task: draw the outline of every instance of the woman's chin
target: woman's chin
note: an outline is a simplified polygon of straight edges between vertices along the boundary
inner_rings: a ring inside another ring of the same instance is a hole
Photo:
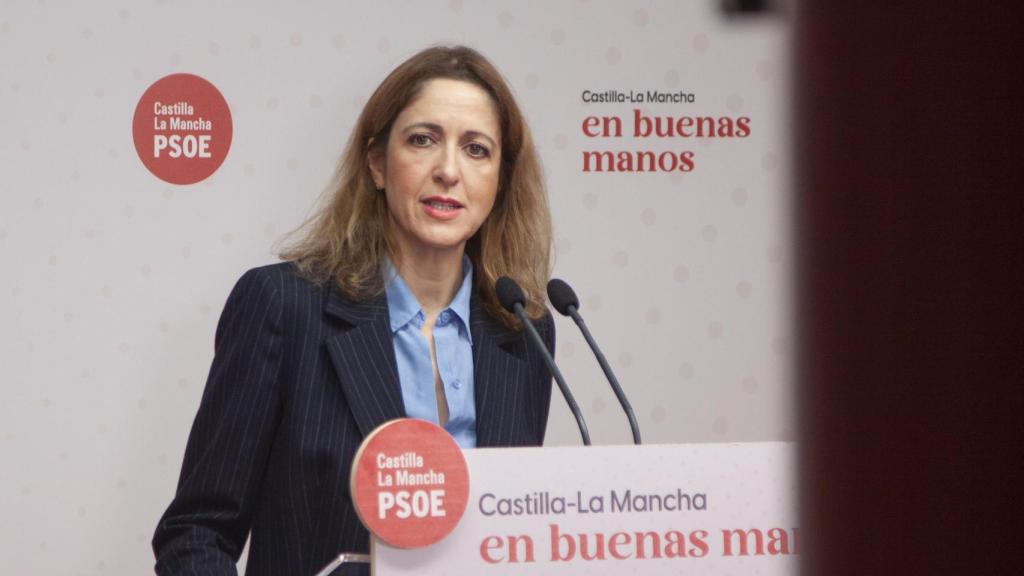
[[[434,252],[438,253],[453,252],[461,253],[464,249],[467,238],[462,235],[448,234],[430,234],[428,235],[421,235],[411,239],[409,242],[400,242],[401,247],[406,249],[414,253],[420,254]]]

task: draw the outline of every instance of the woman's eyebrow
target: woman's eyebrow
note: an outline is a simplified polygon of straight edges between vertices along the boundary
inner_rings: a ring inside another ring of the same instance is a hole
[[[417,122],[404,127],[402,130],[403,133],[408,132],[415,129],[426,129],[430,131],[443,134],[444,132],[443,128],[438,124],[427,122]]]
[[[477,138],[481,138],[486,140],[490,143],[492,147],[497,147],[497,142],[492,138],[488,135],[479,131],[471,130],[465,132],[463,139],[466,140],[471,140]]]
[[[425,129],[432,132],[440,134],[444,134],[445,132],[441,125],[430,122],[418,122],[405,126],[402,130],[402,134],[417,129]],[[496,147],[497,143],[492,137],[485,133],[477,130],[470,130],[463,133],[462,140],[470,140],[476,138],[481,138],[487,140],[492,146]]]

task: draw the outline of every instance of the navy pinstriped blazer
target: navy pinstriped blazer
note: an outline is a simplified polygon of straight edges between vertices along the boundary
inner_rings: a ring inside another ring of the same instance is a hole
[[[153,541],[157,574],[235,574],[237,562],[251,528],[247,575],[312,575],[341,551],[368,551],[368,533],[356,517],[348,492],[349,464],[363,437],[384,421],[404,416],[385,295],[368,302],[351,302],[333,288],[316,286],[296,274],[291,263],[281,263],[247,271],[232,290],[217,327],[214,358],[204,394],[189,437],[176,496],[158,524]],[[537,351],[531,348],[523,333],[509,330],[487,314],[474,294],[470,306],[478,447],[540,445],[543,441],[551,394],[551,377]],[[549,314],[536,323],[550,350],[554,349],[554,324]]]

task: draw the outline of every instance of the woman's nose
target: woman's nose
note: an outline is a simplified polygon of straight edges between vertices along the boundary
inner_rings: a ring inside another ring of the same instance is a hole
[[[435,169],[434,180],[447,187],[451,187],[458,183],[459,179],[458,150],[449,144],[441,148]]]

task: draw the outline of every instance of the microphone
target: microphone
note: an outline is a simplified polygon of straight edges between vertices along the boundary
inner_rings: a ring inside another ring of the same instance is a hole
[[[584,445],[591,446],[591,441],[585,421],[575,400],[554,360],[536,329],[525,313],[524,307],[525,297],[519,285],[513,280],[505,275],[497,280],[495,287],[498,299],[502,307],[519,318],[534,345],[539,349],[543,359],[552,374],[578,425]]]
[[[635,445],[641,445],[641,436],[634,412],[619,383],[605,357],[597,345],[584,321],[578,312],[579,306],[579,299],[571,287],[561,279],[551,279],[546,287],[549,299],[556,310],[563,315],[571,317],[578,326],[600,365],[629,421]]]

